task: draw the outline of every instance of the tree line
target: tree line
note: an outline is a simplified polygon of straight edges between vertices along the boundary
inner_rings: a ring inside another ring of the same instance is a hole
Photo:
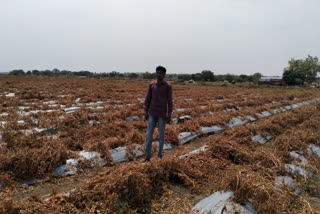
[[[287,85],[301,85],[313,83],[317,80],[317,74],[320,73],[320,69],[319,58],[308,55],[305,59],[292,59],[288,61],[289,66],[285,68],[284,67],[282,79],[286,82]],[[147,71],[142,73],[121,73],[116,71],[100,73],[95,73],[88,71],[76,71],[60,70],[56,68],[52,70],[34,70],[25,72],[23,69],[13,70],[8,73],[11,75],[22,75],[45,76],[82,76],[96,78],[104,78],[127,79],[146,79],[148,80],[156,78],[156,74]],[[224,81],[236,83],[237,82],[258,82],[262,75],[262,74],[258,72],[251,75],[247,75],[243,74],[239,75],[230,74],[216,75],[210,70],[204,70],[200,73],[188,74],[167,74],[166,77],[168,80],[185,81],[206,81],[210,82],[219,81]]]
[[[122,73],[114,71],[107,73],[106,72],[102,73],[95,73],[88,71],[72,71],[55,69],[51,70],[34,70],[25,72],[25,71],[21,69],[17,69],[9,72],[10,75],[23,76],[82,76],[96,78],[104,78],[127,79],[145,79],[150,80],[156,78],[156,74],[148,72],[138,73]],[[240,82],[257,82],[261,78],[262,74],[260,73],[256,73],[252,75],[245,75],[243,74],[239,75],[229,74],[219,75],[215,75],[211,70],[205,70],[199,73],[189,74],[167,74],[166,77],[168,80],[187,81],[193,80],[194,81],[205,81],[212,82],[217,81]]]
[[[13,70],[8,73],[11,75],[15,75],[20,76],[25,75],[44,76],[93,76],[93,73],[89,71],[75,71],[61,70],[54,68],[56,69],[50,70],[34,70],[25,72],[24,70],[20,69]]]

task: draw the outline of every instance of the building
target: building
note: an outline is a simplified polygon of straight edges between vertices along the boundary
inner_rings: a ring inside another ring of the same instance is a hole
[[[264,76],[260,78],[258,82],[259,85],[272,85],[285,86],[286,84],[284,80],[282,80],[282,77],[278,76]]]
[[[316,82],[315,86],[318,88],[320,88],[320,76],[317,76],[316,78]]]

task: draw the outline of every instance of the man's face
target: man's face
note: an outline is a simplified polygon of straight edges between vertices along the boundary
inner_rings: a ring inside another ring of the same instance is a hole
[[[162,71],[156,71],[156,74],[157,80],[161,80],[160,81],[164,79],[165,75]]]

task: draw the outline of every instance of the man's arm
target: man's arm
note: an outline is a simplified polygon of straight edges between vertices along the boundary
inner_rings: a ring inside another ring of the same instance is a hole
[[[145,96],[144,109],[145,115],[145,119],[148,120],[148,113],[151,101],[152,95],[152,90],[151,92],[152,88],[151,90],[151,84],[149,84],[149,85],[146,97]]]
[[[167,123],[170,123],[171,121],[171,117],[173,108],[172,95],[172,87],[170,84],[168,94],[168,112],[167,119]]]

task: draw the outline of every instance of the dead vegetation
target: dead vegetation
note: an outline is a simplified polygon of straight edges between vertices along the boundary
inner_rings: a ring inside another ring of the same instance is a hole
[[[41,178],[52,175],[52,170],[65,162],[67,158],[76,156],[75,152],[80,150],[97,151],[107,162],[108,167],[85,184],[73,191],[69,196],[52,194],[48,201],[37,196],[14,202],[9,192],[3,191],[1,196],[0,213],[86,213],[147,213],[151,210],[155,210],[153,206],[164,199],[174,185],[182,186],[195,195],[207,195],[220,190],[232,190],[235,194],[235,201],[239,203],[251,202],[258,213],[312,213],[306,195],[318,196],[320,188],[317,188],[320,164],[319,158],[306,151],[310,144],[320,144],[320,115],[314,104],[280,114],[232,129],[228,129],[222,134],[206,137],[207,150],[200,154],[194,154],[182,160],[174,156],[144,164],[136,161],[114,166],[107,150],[126,145],[144,144],[146,123],[142,121],[126,122],[127,117],[143,115],[142,104],[136,99],[144,97],[146,82],[138,83],[127,81],[114,82],[101,80],[71,79],[66,80],[62,79],[52,79],[49,87],[44,87],[47,80],[39,79],[38,87],[33,87],[19,79],[9,79],[10,84],[1,84],[1,92],[8,92],[15,87],[20,99],[34,104],[30,105],[30,109],[34,110],[38,109],[49,110],[49,103],[41,107],[43,101],[55,100],[70,108],[80,96],[80,103],[85,103],[109,100],[102,110],[83,108],[71,114],[51,113],[43,113],[22,117],[28,124],[19,125],[15,122],[6,124],[2,130],[2,141],[6,143],[6,147],[0,151],[1,188],[5,190],[13,189],[17,181],[34,177]],[[217,87],[213,92],[209,86],[194,86],[194,94],[186,93],[184,86],[174,84],[175,94],[175,108],[194,109],[178,113],[174,116],[182,116],[190,113],[193,119],[167,128],[166,139],[176,145],[178,144],[177,136],[181,132],[186,131],[197,132],[201,126],[223,125],[234,116],[271,110],[271,106],[259,106],[275,101],[274,108],[314,98],[315,94],[306,90],[296,91],[281,89],[265,89],[240,88],[242,96],[232,94],[239,93],[239,88],[231,87],[221,88]],[[300,196],[296,196],[289,187],[280,191],[275,188],[274,181],[276,176],[287,174],[283,164],[293,160],[289,152],[302,149],[310,161],[309,168],[316,176],[307,179],[300,176],[294,177],[305,192]],[[20,100],[0,97],[3,112],[9,112],[9,116],[4,118],[8,121],[16,121],[19,117],[14,113],[20,105],[26,105]],[[264,146],[252,141],[252,135],[269,132],[274,138]],[[34,128],[39,124],[44,128],[56,127],[45,133],[36,133],[26,136],[21,130]],[[166,212],[176,203],[180,201],[175,198],[167,199],[166,206],[158,206],[159,212]],[[137,104],[123,108],[115,105]],[[199,103],[207,106],[206,110],[199,108]],[[207,116],[208,111],[214,111],[214,116]],[[233,108],[238,112],[223,112]],[[47,138],[51,135],[56,135],[59,139]],[[194,102],[186,102],[186,98],[191,98]],[[99,124],[89,122],[99,120]],[[184,206],[191,208],[193,204]],[[10,112],[10,108],[16,109]],[[57,95],[67,95],[62,97]]]

